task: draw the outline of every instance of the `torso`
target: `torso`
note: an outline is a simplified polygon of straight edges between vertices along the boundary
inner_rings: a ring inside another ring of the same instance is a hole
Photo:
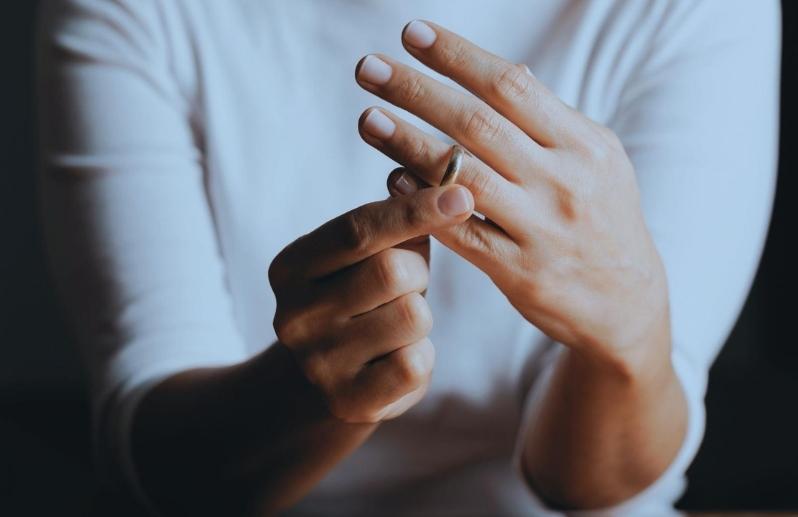
[[[409,2],[348,1],[320,2],[204,1],[188,0],[163,6],[175,59],[183,67],[174,69],[203,154],[207,187],[234,305],[236,321],[252,355],[277,339],[271,324],[276,304],[265,274],[270,261],[289,242],[335,216],[361,204],[386,197],[385,176],[396,165],[361,141],[355,124],[364,107],[381,103],[355,85],[354,65],[364,54],[379,50],[412,64],[400,43],[401,27],[412,18],[427,18],[448,27],[506,59],[524,63],[561,98],[599,121],[606,122],[636,53],[624,50],[645,7],[625,11],[622,30],[607,31],[613,3],[591,4],[579,1]],[[437,351],[435,372],[426,398],[402,417],[382,424],[366,444],[335,468],[295,510],[298,514],[318,510],[331,500],[346,501],[340,512],[366,510],[376,500],[402,513],[402,491],[413,485],[418,496],[413,506],[478,512],[492,511],[525,497],[522,482],[509,468],[524,398],[535,376],[535,369],[551,341],[514,310],[486,275],[433,239],[428,299],[435,321],[430,337]],[[604,76],[592,74],[597,62],[602,64]],[[606,66],[609,59],[621,60],[616,68]]]

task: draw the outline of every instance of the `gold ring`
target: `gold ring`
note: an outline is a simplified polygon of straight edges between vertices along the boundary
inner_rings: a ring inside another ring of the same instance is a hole
[[[459,174],[464,155],[468,152],[464,148],[457,144],[453,144],[451,147],[451,151],[449,160],[446,169],[440,182],[440,186],[442,186],[455,183]]]

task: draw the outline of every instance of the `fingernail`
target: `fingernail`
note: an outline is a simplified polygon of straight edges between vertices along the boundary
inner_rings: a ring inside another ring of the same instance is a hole
[[[469,193],[466,192],[467,189],[463,187],[456,187],[445,191],[438,199],[438,206],[441,212],[449,216],[458,216],[471,210],[471,202]]]
[[[535,77],[534,76],[529,67],[525,64],[523,66],[527,75],[531,76]]]
[[[357,76],[359,80],[377,85],[381,85],[387,83],[392,74],[392,67],[374,55],[368,55],[362,63]]]
[[[416,184],[408,179],[406,172],[402,172],[394,182],[394,188],[402,194],[404,195],[411,194],[417,190]]]
[[[363,130],[375,137],[379,139],[387,139],[392,136],[396,127],[393,121],[378,109],[372,109],[363,122]]]
[[[436,39],[436,33],[430,26],[418,20],[414,20],[407,25],[404,32],[404,40],[411,46],[422,49],[430,47]]]

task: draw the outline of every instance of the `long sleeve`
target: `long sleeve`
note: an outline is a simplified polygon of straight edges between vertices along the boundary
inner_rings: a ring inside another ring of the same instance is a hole
[[[228,364],[245,359],[245,348],[235,322],[210,206],[205,190],[202,154],[190,122],[190,104],[171,76],[168,44],[159,32],[158,4],[148,1],[75,0],[47,2],[40,11],[38,81],[40,100],[40,187],[47,246],[62,301],[79,340],[91,382],[96,453],[107,476],[124,476],[121,482],[138,491],[129,455],[128,432],[134,408],[148,388],[172,373],[195,367]]]
[[[649,6],[658,26],[643,57],[624,85],[609,125],[619,136],[636,169],[645,217],[666,269],[670,297],[673,365],[686,395],[688,406],[688,429],[680,451],[659,479],[638,495],[612,508],[593,512],[574,512],[579,515],[667,515],[685,487],[684,474],[699,447],[705,426],[704,398],[709,368],[736,321],[756,271],[766,235],[775,187],[778,131],[780,24],[779,4],[774,0],[751,2],[742,0],[730,2],[653,2]],[[563,346],[553,350],[547,366],[527,395],[521,437],[538,410],[551,375],[551,367]],[[534,493],[538,514],[548,511]],[[517,443],[515,461],[518,469],[521,443]]]

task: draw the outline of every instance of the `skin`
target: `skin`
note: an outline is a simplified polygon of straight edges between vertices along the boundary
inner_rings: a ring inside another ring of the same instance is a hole
[[[633,168],[616,134],[563,103],[522,65],[511,64],[435,24],[429,23],[437,37],[423,48],[412,46],[405,28],[403,42],[407,51],[420,62],[459,83],[473,95],[454,89],[384,55],[367,56],[359,63],[356,77],[362,88],[430,123],[470,150],[474,157],[466,157],[458,181],[473,193],[477,209],[486,219],[473,216],[463,224],[433,233],[437,239],[485,272],[525,319],[568,348],[560,357],[540,411],[527,435],[522,464],[528,482],[553,506],[561,508],[601,508],[633,496],[660,476],[676,455],[684,437],[687,413],[685,397],[670,361],[670,326],[666,272],[644,222]],[[420,189],[440,181],[449,146],[384,110],[396,127],[390,135],[368,129],[369,108],[360,119],[362,139],[409,169],[402,174]],[[366,60],[377,57],[392,68],[375,82],[364,72]]]
[[[144,398],[134,417],[131,451],[145,490],[158,507],[173,514],[210,515],[269,515],[294,503],[316,484],[327,471],[363,443],[381,421],[398,417],[425,395],[434,363],[434,348],[427,336],[432,326],[432,316],[424,295],[428,283],[429,234],[467,219],[473,211],[473,198],[463,186],[451,185],[369,203],[342,214],[289,244],[272,262],[267,273],[278,303],[273,323],[279,342],[248,361],[231,367],[198,369],[180,373],[155,386]],[[451,216],[441,212],[438,200],[453,193],[467,202],[463,212]]]
[[[368,127],[369,109],[359,120],[363,140],[404,166],[388,175],[389,198],[353,209],[292,242],[270,263],[269,280],[278,302],[274,322],[278,343],[238,366],[183,371],[148,391],[134,417],[132,436],[133,457],[147,494],[164,510],[195,515],[270,514],[299,500],[328,470],[362,444],[383,420],[397,417],[424,397],[434,363],[434,347],[427,337],[433,320],[424,295],[429,278],[429,234],[484,271],[522,316],[564,346],[539,412],[525,437],[522,465],[526,481],[551,505],[562,508],[600,508],[624,500],[646,487],[664,471],[682,444],[687,414],[683,392],[670,362],[670,328],[665,270],[643,220],[633,168],[616,136],[559,100],[523,67],[505,61],[431,22],[436,41],[424,49],[411,46],[403,32],[405,48],[420,62],[462,84],[471,94],[456,91],[384,55],[377,56],[391,67],[390,77],[380,84],[365,80],[362,60],[355,74],[362,88],[422,118],[469,149],[457,184],[438,188],[449,146],[384,110],[395,126],[389,137]],[[466,208],[457,215],[445,215],[439,202],[444,195],[461,196]],[[395,185],[402,176],[411,187],[401,190]]]

